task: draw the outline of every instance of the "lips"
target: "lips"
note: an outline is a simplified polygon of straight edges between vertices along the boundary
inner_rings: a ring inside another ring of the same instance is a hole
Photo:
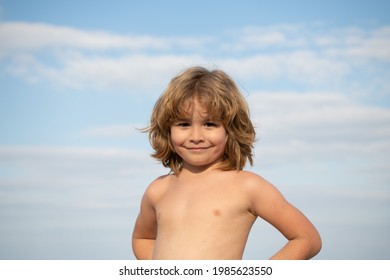
[[[210,147],[186,147],[187,150],[194,151],[200,151],[208,149]]]

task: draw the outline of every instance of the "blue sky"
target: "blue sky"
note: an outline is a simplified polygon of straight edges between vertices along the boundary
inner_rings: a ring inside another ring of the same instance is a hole
[[[143,191],[155,177],[168,171],[148,156],[151,152],[146,136],[137,130],[147,124],[154,102],[173,76],[185,68],[194,65],[223,69],[235,79],[250,104],[252,118],[257,128],[256,157],[254,166],[248,169],[261,175],[276,185],[286,197],[310,218],[322,234],[324,246],[317,259],[390,259],[390,252],[390,95],[390,1],[228,1],[199,1],[0,1],[0,259],[133,259],[130,243],[131,232]],[[269,225],[259,219],[253,228],[245,253],[245,259],[266,259],[283,245],[284,239]]]

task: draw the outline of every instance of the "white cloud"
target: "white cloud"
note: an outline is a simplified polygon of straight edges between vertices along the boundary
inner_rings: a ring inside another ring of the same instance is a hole
[[[307,93],[297,92],[255,92],[248,97],[254,113],[256,117],[260,117],[264,116],[272,125],[276,125],[289,127],[294,124],[304,127],[309,127],[313,128],[318,127],[331,126],[336,127],[341,126],[358,127],[366,126],[370,127],[374,124],[382,126],[390,124],[390,110],[382,107],[377,107],[367,104],[363,104],[356,101],[352,98],[340,92],[311,92]]]
[[[269,81],[281,83],[286,81],[306,86],[334,86],[351,80],[357,84],[362,83],[360,75],[368,75],[377,79],[370,82],[379,84],[388,78],[389,71],[378,68],[375,63],[387,63],[390,58],[390,27],[384,26],[366,31],[358,28],[328,29],[324,26],[283,25],[263,27],[250,27],[213,38],[201,37],[163,37],[139,35],[113,34],[106,32],[90,30],[81,30],[73,28],[45,24],[15,23],[0,23],[0,57],[6,70],[30,82],[51,83],[60,86],[82,89],[110,89],[114,88],[131,89],[150,89],[151,86],[160,87],[166,84],[170,78],[183,68],[196,64],[221,66],[233,75],[247,82],[262,81]]]
[[[141,151],[115,148],[84,148],[62,147],[53,147],[15,146],[0,146],[0,158],[3,163],[7,162],[10,164],[16,163],[24,166],[38,169],[42,171],[46,168],[66,166],[75,170],[76,170],[80,167],[90,164],[94,164],[99,161],[103,162],[112,161],[121,164],[132,164],[132,161],[142,162],[146,160],[145,152]],[[55,166],[50,164],[55,163]]]
[[[184,68],[196,61],[200,64],[205,60],[195,56],[185,56],[163,55],[158,56],[136,55],[125,56],[118,58],[108,57],[102,56],[93,58],[85,56],[81,54],[61,54],[61,58],[57,61],[63,66],[59,67],[55,67],[45,64],[33,57],[29,56],[21,56],[9,66],[9,70],[13,73],[30,82],[40,83],[49,82],[58,86],[63,86],[75,89],[93,89],[98,90],[123,89],[137,94],[136,90],[155,89],[164,87],[171,78]]]
[[[68,258],[80,257],[79,251],[90,251],[89,244],[96,239],[96,247],[100,247],[101,242],[110,244],[112,250],[112,240],[117,240],[119,248],[131,240],[131,233],[142,195],[148,184],[162,172],[159,167],[149,156],[147,151],[111,148],[80,148],[66,147],[0,146],[0,221],[2,225],[0,232],[2,250],[0,254],[2,258],[35,258],[42,255],[51,258],[64,258],[69,250]],[[124,255],[131,255],[131,249],[124,249]],[[90,257],[95,258],[100,254],[92,253]],[[39,255],[36,254],[36,246],[39,246]]]
[[[352,59],[359,61],[362,59],[372,59],[384,62],[389,62],[390,58],[390,53],[389,49],[390,43],[390,26],[383,26],[376,29],[370,30],[366,30],[355,28],[350,28],[340,29],[326,35],[318,36],[315,40],[316,45],[320,47],[325,55],[340,57],[346,59]]]
[[[325,92],[309,93],[287,92],[281,93],[259,92],[249,96],[248,100],[251,106],[252,114],[258,133],[257,153],[263,162],[295,163],[309,160],[313,163],[320,163],[329,160],[337,162],[335,163],[348,162],[348,166],[355,166],[350,161],[355,159],[357,165],[364,161],[366,168],[373,165],[378,170],[385,170],[388,165],[388,160],[386,155],[390,155],[390,109],[378,107],[365,104],[361,104],[339,93]]]
[[[275,82],[276,81],[293,82],[308,85],[323,85],[331,81],[334,83],[340,82],[351,71],[351,67],[348,63],[331,58],[322,57],[318,54],[312,51],[292,51],[288,53],[261,55],[254,55],[243,58],[238,58],[222,59],[218,60],[219,64],[234,77],[237,77],[245,81],[252,81],[258,79]]]
[[[260,146],[267,142],[267,151],[261,151],[281,160],[288,154],[293,160],[300,154],[310,155],[318,160],[330,154],[367,156],[380,166],[384,163],[376,161],[383,155],[389,153],[389,110],[363,103],[351,89],[364,90],[364,96],[381,96],[385,99],[389,94],[389,70],[387,66],[389,54],[390,27],[384,26],[374,29],[349,28],[331,29],[324,25],[318,26],[286,25],[246,28],[212,38],[196,37],[167,38],[163,37],[122,35],[42,24],[14,23],[1,23],[0,28],[0,40],[5,43],[0,48],[3,55],[3,67],[27,81],[38,83],[51,82],[59,86],[88,90],[93,89],[109,90],[115,88],[124,89],[137,96],[148,91],[157,95],[177,72],[185,67],[196,64],[216,66],[225,70],[245,87],[247,83],[252,85],[249,101],[253,109],[253,116],[259,126]],[[83,132],[83,136],[102,137],[125,137],[129,134],[127,126],[114,124],[107,126],[93,127]],[[261,92],[264,83],[268,83],[268,87],[298,85],[306,94],[295,92]],[[313,89],[319,91],[310,93]]]
[[[114,125],[110,125],[93,127],[85,130],[86,131],[81,132],[81,136],[88,137],[110,138],[129,138],[130,136],[138,134],[140,132],[139,129],[142,129],[144,125],[132,126],[134,125],[126,124],[116,124]]]
[[[139,199],[147,185],[155,178],[163,173],[163,169],[149,155],[149,151],[137,149],[99,148],[44,147],[0,146],[0,153],[0,192],[3,198],[1,202],[2,205],[34,204],[39,203],[45,205],[54,203],[71,208],[84,207],[105,207],[112,208],[133,206],[138,205]]]
[[[76,60],[64,61],[64,68],[56,70],[54,80],[58,80],[63,79],[65,83],[74,87],[79,88],[109,89],[111,88],[140,89],[160,87],[166,84],[172,76],[177,74],[178,70],[183,68],[198,58],[189,56],[181,56],[165,55],[157,56],[135,55],[133,56],[125,56],[117,59],[115,58],[104,57],[96,58],[80,57]]]
[[[109,33],[104,31],[88,30],[82,30],[74,28],[62,26],[58,26],[41,23],[6,22],[0,24],[0,36],[2,43],[0,47],[0,52],[5,53],[19,51],[39,51],[43,49],[54,48],[68,48],[93,51],[99,51],[120,49],[124,49],[129,51],[146,50],[168,50],[175,46],[197,47],[201,46],[203,41],[208,41],[208,38],[195,38],[185,37],[181,38],[167,37],[160,37],[145,35],[121,35]]]
[[[249,81],[257,79],[274,80],[278,79],[283,73],[283,69],[279,59],[277,57],[268,55],[263,55],[255,55],[243,58],[232,58],[220,59],[216,61],[219,66],[233,77],[240,80]]]
[[[266,48],[271,46],[280,45],[286,44],[287,39],[284,33],[282,32],[270,30],[263,30],[260,32],[253,32],[253,30],[249,30],[247,29],[245,33],[246,33],[243,37],[241,43],[241,47],[238,49],[244,49],[249,47],[254,49],[259,48]]]
[[[254,50],[258,49],[263,51],[272,49],[277,50],[289,48],[303,47],[307,45],[307,38],[305,38],[306,29],[304,26],[292,24],[289,25],[285,24],[280,25],[266,26],[258,27],[260,26],[251,26],[231,32],[232,36],[236,37],[236,40],[227,48],[233,51],[237,51]]]

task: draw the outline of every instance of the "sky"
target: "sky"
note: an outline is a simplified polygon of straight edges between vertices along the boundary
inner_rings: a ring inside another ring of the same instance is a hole
[[[254,166],[245,168],[258,174],[272,183],[315,224],[323,239],[323,249],[314,259],[390,259],[390,81],[390,1],[369,0],[339,1],[203,1],[117,1],[43,1],[0,0],[0,259],[135,259],[131,250],[131,236],[141,197],[146,187],[158,176],[170,172],[149,156],[152,152],[146,135],[138,131],[147,125],[154,103],[172,78],[187,67],[198,65],[211,69],[222,69],[235,80],[249,104],[257,135]],[[253,227],[245,250],[244,259],[267,259],[284,245],[285,239],[271,226],[259,218]]]

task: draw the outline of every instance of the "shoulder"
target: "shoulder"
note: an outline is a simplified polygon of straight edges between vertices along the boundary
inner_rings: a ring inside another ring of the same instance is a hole
[[[230,171],[228,176],[226,173],[225,180],[229,181],[232,184],[238,187],[240,191],[246,193],[249,197],[253,197],[255,195],[264,195],[270,192],[278,192],[275,186],[274,186],[268,181],[261,176],[253,172],[247,171]]]
[[[240,186],[245,194],[248,200],[253,205],[267,205],[275,203],[284,202],[285,200],[283,196],[279,190],[271,183],[265,179],[261,176],[255,173],[247,171],[241,171],[238,175],[240,182]]]
[[[236,175],[237,180],[239,180],[242,187],[249,190],[254,190],[263,188],[267,188],[273,185],[261,176],[253,172],[247,171],[239,171]]]
[[[169,187],[174,179],[175,175],[169,174],[168,175],[164,175],[157,178],[155,180],[151,182],[145,191],[144,196],[144,198],[149,200],[152,202],[156,202],[161,197],[162,197]]]

